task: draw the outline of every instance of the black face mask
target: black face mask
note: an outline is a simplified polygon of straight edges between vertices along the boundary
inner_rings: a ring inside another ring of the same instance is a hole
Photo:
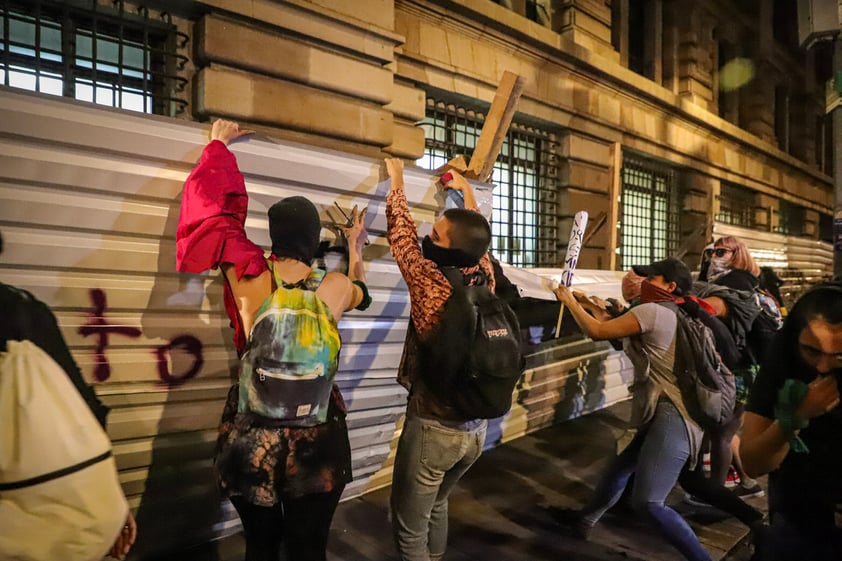
[[[442,247],[437,245],[431,240],[430,236],[425,236],[422,240],[422,252],[424,257],[434,262],[441,267],[447,267],[449,266],[461,268],[477,266],[479,259],[472,256],[460,249]]]
[[[321,227],[319,215],[316,208],[309,200],[299,196],[292,196],[284,199],[274,204],[268,211],[270,236],[272,243],[272,253],[277,257],[283,257],[295,259],[309,265],[315,256],[318,246]]]

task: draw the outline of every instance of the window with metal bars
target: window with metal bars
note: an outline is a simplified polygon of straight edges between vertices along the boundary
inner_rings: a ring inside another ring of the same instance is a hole
[[[799,236],[804,234],[806,219],[806,209],[800,206],[785,200],[779,200],[779,222],[776,232],[786,235]]]
[[[105,2],[90,0],[75,2],[48,0],[0,0],[0,39],[3,49],[0,57],[0,84],[139,112],[173,115],[183,112],[187,105],[185,89],[188,80],[180,74],[187,62],[187,35],[178,31],[171,15],[119,0]]]
[[[557,212],[558,180],[558,167],[554,134],[514,122],[508,132],[493,170],[492,182],[495,186],[493,193],[492,232],[492,252],[502,261],[521,267],[557,266],[559,262]],[[428,169],[436,169],[458,155],[470,156],[481,133],[484,116],[481,112],[433,99],[427,99],[427,117],[421,122],[426,138],[425,154],[416,164]]]
[[[677,247],[678,229],[678,201],[675,170],[650,160],[624,154],[622,171],[621,220],[621,267],[626,269],[633,265],[649,263],[673,255]]]
[[[550,0],[527,0],[519,2],[515,2],[511,0],[492,0],[497,4],[519,13],[530,20],[545,26],[549,27],[551,23],[551,4]]]
[[[751,190],[738,185],[727,183],[722,183],[720,188],[719,203],[719,212],[716,216],[716,221],[727,224],[749,228],[754,228],[756,225],[755,214],[755,193]]]

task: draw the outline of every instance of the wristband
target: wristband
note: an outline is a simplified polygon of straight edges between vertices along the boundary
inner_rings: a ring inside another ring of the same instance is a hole
[[[359,286],[363,293],[363,298],[361,302],[354,308],[361,311],[366,310],[370,305],[372,303],[372,299],[369,294],[366,284],[362,281],[358,280],[354,280],[352,284]]]
[[[796,431],[806,428],[809,424],[809,420],[797,416],[795,412],[806,396],[809,390],[808,384],[794,379],[787,379],[778,393],[778,402],[775,408],[775,415],[781,430],[789,439],[790,447],[793,452],[800,453],[809,453],[809,449],[800,437],[796,435]]]

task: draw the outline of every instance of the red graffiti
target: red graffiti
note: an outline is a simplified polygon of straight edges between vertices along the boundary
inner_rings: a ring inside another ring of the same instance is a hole
[[[133,327],[112,325],[108,323],[104,316],[105,310],[107,306],[105,293],[100,289],[93,289],[89,292],[94,309],[89,313],[90,321],[86,325],[79,327],[78,332],[83,336],[93,335],[97,337],[97,343],[94,351],[96,364],[94,371],[94,378],[100,382],[108,379],[111,373],[110,366],[105,355],[105,350],[111,334],[121,335],[132,338],[137,338],[141,336],[141,330]]]
[[[200,340],[190,335],[181,335],[171,340],[169,344],[158,347],[156,351],[157,357],[159,376],[161,380],[171,385],[180,385],[197,374],[203,365],[204,360],[202,354],[202,344]],[[182,375],[178,376],[174,375],[170,372],[169,366],[172,348],[182,348],[194,357],[193,365]]]
[[[178,385],[197,375],[203,366],[204,360],[202,352],[203,346],[200,340],[191,335],[186,334],[177,336],[165,344],[160,346],[153,350],[158,368],[158,375],[161,380],[170,385]],[[97,343],[94,352],[96,364],[94,370],[94,376],[96,380],[101,382],[110,378],[111,368],[104,351],[109,343],[109,338],[111,334],[135,338],[141,337],[142,333],[140,329],[133,327],[110,324],[105,317],[105,312],[107,305],[105,293],[100,289],[91,289],[90,294],[93,309],[89,314],[89,322],[78,329],[79,334],[86,337],[92,335],[97,337]],[[183,374],[176,375],[171,372],[170,365],[174,361],[172,351],[176,349],[181,350],[192,356],[192,363],[185,369]]]

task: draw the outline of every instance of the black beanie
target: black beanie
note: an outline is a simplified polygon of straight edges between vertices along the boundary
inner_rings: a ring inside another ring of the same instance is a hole
[[[268,212],[270,237],[272,244],[272,254],[278,257],[285,257],[295,259],[309,265],[313,259],[318,248],[321,227],[319,214],[315,206],[306,198],[299,196],[293,196],[281,200],[271,206]]]

